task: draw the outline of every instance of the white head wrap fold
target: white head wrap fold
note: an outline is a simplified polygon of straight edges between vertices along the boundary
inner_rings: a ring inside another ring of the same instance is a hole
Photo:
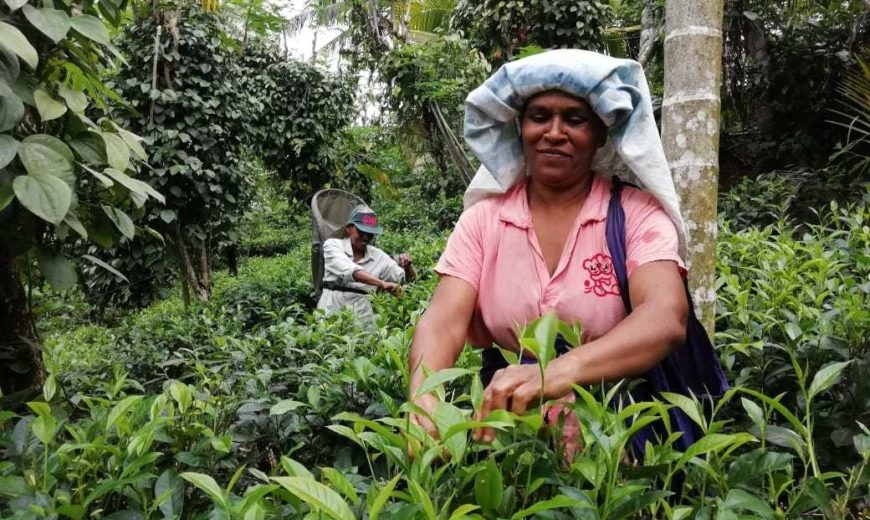
[[[465,193],[464,202],[466,208],[485,198],[505,193],[527,173],[518,123],[522,108],[530,97],[547,90],[558,90],[587,100],[594,111],[608,127],[608,143],[596,153],[593,168],[596,172],[609,178],[615,175],[628,182],[638,185],[657,199],[676,226],[680,242],[680,256],[686,259],[686,234],[673,181],[655,122],[647,83],[641,66],[636,61],[615,58],[588,51],[563,49],[545,52],[506,64],[466,97],[465,139],[482,164]]]

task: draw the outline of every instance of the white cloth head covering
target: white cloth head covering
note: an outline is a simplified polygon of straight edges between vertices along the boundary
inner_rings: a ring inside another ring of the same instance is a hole
[[[464,203],[466,208],[485,198],[505,193],[527,173],[518,122],[522,108],[530,97],[547,90],[558,90],[587,100],[593,110],[607,126],[609,138],[606,145],[597,151],[593,165],[594,171],[609,178],[615,175],[628,182],[638,185],[657,199],[673,222],[679,235],[681,258],[686,259],[686,234],[673,181],[654,118],[648,86],[641,66],[633,60],[619,59],[588,51],[563,49],[545,52],[505,64],[479,87],[468,95],[466,101],[464,137],[482,164],[465,192]]]

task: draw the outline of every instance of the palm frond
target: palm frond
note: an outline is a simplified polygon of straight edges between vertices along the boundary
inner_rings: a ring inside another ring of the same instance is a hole
[[[410,7],[410,18],[409,25],[411,30],[431,33],[438,29],[445,29],[448,27],[450,18],[456,6],[456,0],[415,0]]]
[[[846,73],[838,91],[842,97],[838,101],[842,108],[830,111],[836,117],[827,121],[846,130],[846,141],[843,147],[832,156],[832,160],[841,160],[850,164],[852,171],[870,172],[870,63],[859,57],[855,68]]]

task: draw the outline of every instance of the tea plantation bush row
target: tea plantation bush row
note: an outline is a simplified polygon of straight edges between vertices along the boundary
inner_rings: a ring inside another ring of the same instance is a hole
[[[783,218],[763,227],[747,224],[736,229],[724,218],[720,226],[717,346],[736,389],[711,406],[678,396],[665,396],[661,402],[612,405],[624,385],[583,389],[574,408],[581,420],[584,450],[574,461],[566,462],[538,412],[521,417],[505,413],[490,417],[489,425],[501,430],[494,445],[470,442],[470,411],[483,391],[474,374],[478,354],[465,352],[456,370],[428,381],[445,399],[435,416],[441,439],[433,440],[406,424],[406,356],[414,324],[435,284],[430,269],[447,235],[429,228],[386,235],[381,246],[391,251],[410,250],[424,274],[401,299],[375,295],[378,325],[366,330],[344,314],[327,317],[313,312],[306,236],[298,231],[288,255],[246,259],[237,278],[219,275],[212,302],[185,310],[177,297],[162,301],[109,327],[90,324],[64,330],[56,313],[76,312],[75,298],[66,309],[50,309],[45,323],[57,326],[44,342],[51,373],[42,401],[31,403],[28,410],[0,411],[0,518],[426,518],[797,518],[805,515],[844,518],[866,514],[870,451],[870,383],[868,295],[870,291],[870,233],[866,200],[845,208],[827,208],[816,225],[796,227]],[[698,421],[706,436],[685,454],[672,449],[673,437],[646,449],[642,466],[632,462],[628,450],[631,434],[645,423],[665,419],[674,405]]]

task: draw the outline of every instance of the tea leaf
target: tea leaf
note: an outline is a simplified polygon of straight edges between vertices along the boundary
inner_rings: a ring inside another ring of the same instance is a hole
[[[437,520],[437,515],[434,506],[430,497],[417,481],[412,479],[406,479],[412,496],[417,503],[422,506],[423,510],[426,515],[427,520]]]
[[[368,512],[370,520],[377,520],[382,509],[389,499],[393,491],[401,476],[400,474],[389,481],[379,492],[375,498]]]
[[[140,395],[136,395],[132,396],[129,396],[123,399],[116,405],[112,409],[107,418],[105,429],[110,430],[120,417],[130,409],[130,408],[144,397]]]
[[[472,373],[471,370],[460,368],[451,368],[438,371],[427,377],[416,391],[415,396],[420,396],[430,392],[439,386],[455,380],[459,378]]]
[[[763,500],[757,496],[753,495],[746,491],[741,489],[731,489],[728,493],[721,507],[729,509],[739,509],[748,510],[758,514],[765,518],[773,518],[774,512],[772,508]]]
[[[665,398],[670,403],[676,406],[697,424],[697,425],[706,430],[706,422],[701,415],[697,402],[686,396],[670,392],[661,392],[661,396]]]
[[[182,480],[175,471],[169,469],[162,473],[155,483],[154,491],[155,499],[159,505],[160,512],[167,518],[179,518],[182,512],[184,501],[184,489]]]
[[[834,363],[827,366],[818,371],[814,377],[809,389],[808,394],[809,399],[813,399],[817,395],[832,387],[838,380],[845,367],[852,363],[852,360],[843,362]]]
[[[279,402],[272,406],[269,411],[269,416],[282,415],[286,413],[297,409],[301,407],[308,406],[304,403],[290,399],[286,399]]]
[[[335,491],[316,481],[298,477],[271,477],[274,481],[298,497],[314,509],[323,512],[335,520],[356,520],[349,506]]]
[[[476,503],[480,505],[488,516],[495,517],[502,500],[504,486],[500,469],[496,465],[494,461],[491,457],[485,465],[484,470],[476,475],[474,486],[474,495]]]
[[[548,510],[579,506],[585,504],[582,501],[562,495],[557,495],[557,496],[549,500],[539,502],[528,508],[515,513],[511,518],[513,520],[518,520]]]
[[[211,497],[222,509],[227,510],[229,505],[228,500],[224,495],[223,491],[213,478],[208,475],[192,472],[186,472],[179,475],[184,479],[191,483]]]
[[[348,498],[349,498],[354,505],[359,504],[359,499],[358,494],[352,485],[342,473],[333,468],[323,468],[321,472],[335,488]]]
[[[479,506],[468,504],[464,504],[455,509],[451,515],[448,520],[460,520],[464,518],[471,512],[476,510],[480,508]]]

